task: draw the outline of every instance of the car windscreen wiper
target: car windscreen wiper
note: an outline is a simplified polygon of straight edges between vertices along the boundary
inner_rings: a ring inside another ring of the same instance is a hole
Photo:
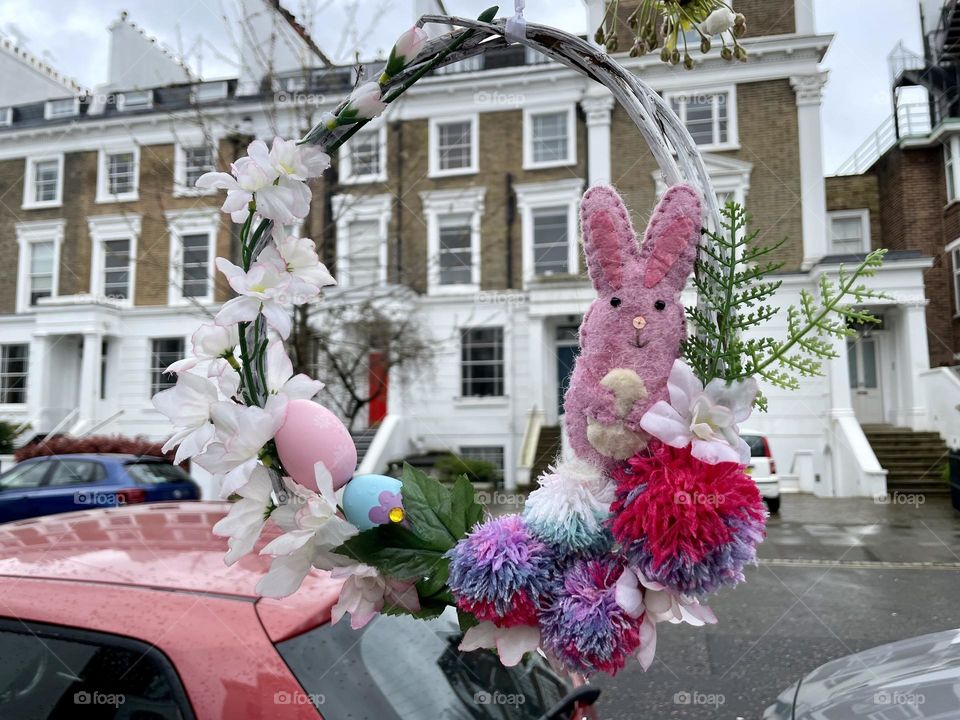
[[[558,702],[554,707],[542,716],[539,720],[569,720],[578,704],[585,707],[591,706],[597,701],[601,692],[599,688],[584,685],[575,689]]]

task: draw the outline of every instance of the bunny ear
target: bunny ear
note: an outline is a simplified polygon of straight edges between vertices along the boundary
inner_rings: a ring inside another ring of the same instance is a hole
[[[647,229],[640,255],[646,266],[644,281],[645,287],[652,288],[666,278],[675,289],[681,290],[693,268],[702,227],[702,206],[698,193],[689,185],[676,185],[667,190],[657,207]]]
[[[618,290],[622,287],[625,264],[637,262],[639,256],[636,235],[631,224],[628,213],[620,197],[611,186],[597,186],[588,190],[582,198],[580,211],[583,242],[590,276],[596,290],[601,293]]]

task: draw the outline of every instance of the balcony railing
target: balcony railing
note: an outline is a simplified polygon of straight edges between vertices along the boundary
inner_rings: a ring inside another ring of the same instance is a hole
[[[932,129],[929,104],[925,103],[909,103],[898,106],[897,123],[893,116],[886,119],[836,171],[836,175],[850,175],[861,174],[867,170],[901,138],[912,137],[921,137],[929,135]]]

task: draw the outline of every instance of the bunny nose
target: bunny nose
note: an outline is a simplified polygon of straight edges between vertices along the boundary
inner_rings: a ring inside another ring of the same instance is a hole
[[[637,315],[633,320],[633,325],[636,330],[641,330],[647,325],[646,321],[644,317]]]

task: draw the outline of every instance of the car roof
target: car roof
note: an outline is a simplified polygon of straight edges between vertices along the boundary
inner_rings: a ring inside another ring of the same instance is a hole
[[[211,528],[230,510],[227,502],[182,502],[178,503],[146,503],[39,517],[0,525],[0,576],[101,583],[163,590],[212,594],[248,599],[256,599],[255,584],[269,569],[270,558],[253,552],[228,568],[224,561],[227,545],[226,539],[214,535]],[[341,583],[318,571],[313,571],[298,595],[310,597],[311,612],[328,611],[336,601]],[[276,534],[274,530],[261,539],[257,550]]]

